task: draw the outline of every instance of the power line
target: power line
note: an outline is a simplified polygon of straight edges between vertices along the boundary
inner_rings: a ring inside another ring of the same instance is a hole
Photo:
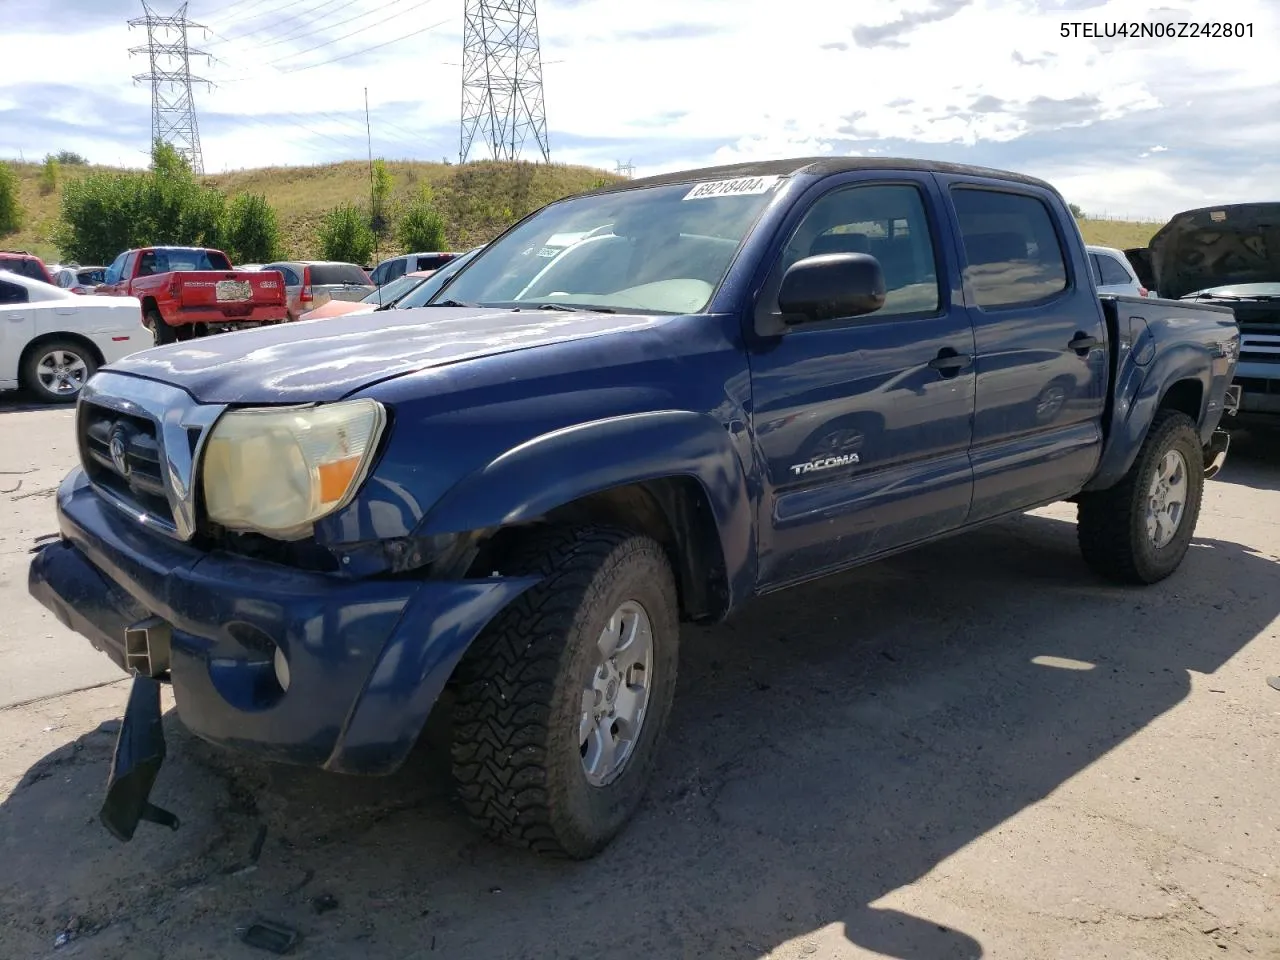
[[[171,145],[190,165],[194,173],[203,174],[203,159],[192,89],[193,82],[209,85],[210,81],[191,76],[190,56],[210,56],[206,52],[189,48],[187,34],[188,28],[208,29],[186,19],[187,3],[183,3],[175,14],[167,17],[156,14],[145,0],[141,0],[145,16],[128,21],[129,27],[145,26],[147,34],[147,46],[130,48],[130,55],[145,52],[149,55],[150,72],[133,77],[135,82],[150,81],[152,93],[151,143],[159,141]]]
[[[299,34],[293,34],[262,43],[260,47],[264,48],[276,45],[280,43],[298,39],[331,30],[343,25],[375,14],[387,8],[403,2],[405,0],[390,0],[390,1],[365,12],[335,23],[322,26],[310,31]],[[388,17],[384,19],[392,19]]]
[[[388,21],[434,2],[434,0],[420,0],[422,1],[410,7],[384,18],[378,23],[368,25],[352,32],[298,52],[290,54],[270,63],[272,65],[318,50],[366,31]]]
[[[222,42],[234,42],[253,35],[274,29],[282,23],[292,21],[343,0],[322,0],[322,2],[279,20],[275,20],[268,26],[254,28],[232,36],[222,37]],[[291,0],[291,2],[279,7],[249,17],[246,23],[252,23],[267,16],[289,8],[304,0]]]

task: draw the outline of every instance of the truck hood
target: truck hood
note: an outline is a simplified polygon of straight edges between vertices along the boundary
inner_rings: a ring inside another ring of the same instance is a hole
[[[1221,285],[1280,281],[1280,202],[1227,205],[1201,208],[1177,214],[1155,234],[1150,243],[1154,287],[1161,297],[1177,299],[1200,290]]]
[[[523,349],[649,328],[667,321],[670,317],[508,309],[426,307],[294,322],[211,336],[142,351],[112,365],[113,370],[175,385],[189,392],[197,401],[213,403],[294,403],[335,401],[372,383],[418,370]]]

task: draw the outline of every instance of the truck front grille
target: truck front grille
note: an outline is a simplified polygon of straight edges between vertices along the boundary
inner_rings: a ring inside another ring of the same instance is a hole
[[[1270,335],[1251,333],[1242,333],[1240,361],[1280,363],[1280,335]]]
[[[76,428],[81,464],[88,478],[102,497],[143,525],[180,540],[191,540],[197,532],[197,472],[203,441],[226,405],[198,403],[181,388],[108,371],[99,371],[82,389],[77,406]]]
[[[166,493],[163,451],[157,424],[147,416],[120,412],[90,401],[82,405],[78,418],[83,463],[90,480],[100,488],[110,492],[124,506],[152,516],[166,525],[173,525],[173,513]]]

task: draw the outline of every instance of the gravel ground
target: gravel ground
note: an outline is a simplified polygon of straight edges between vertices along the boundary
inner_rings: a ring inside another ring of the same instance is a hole
[[[239,942],[236,931],[260,916],[298,929],[297,957],[630,958],[1133,958],[1280,957],[1280,819],[1273,748],[1280,730],[1280,694],[1264,681],[1280,671],[1280,447],[1275,438],[1238,437],[1225,472],[1209,484],[1196,544],[1180,572],[1159,586],[1139,591],[1100,584],[1085,570],[1074,545],[1073,507],[1063,504],[762,601],[719,628],[686,630],[677,702],[660,769],[639,817],[606,853],[590,863],[552,863],[478,839],[444,790],[446,710],[408,766],[392,778],[364,780],[246,762],[196,741],[168,714],[169,758],[152,799],[184,819],[177,834],[145,823],[131,844],[118,844],[95,821],[127,685],[103,657],[58,624],[26,595],[26,559],[33,537],[54,531],[51,491],[74,459],[69,412],[5,405],[0,419],[0,956],[162,959],[269,957]]]

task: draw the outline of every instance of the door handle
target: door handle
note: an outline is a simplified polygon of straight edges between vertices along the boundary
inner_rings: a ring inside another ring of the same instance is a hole
[[[1084,356],[1095,347],[1099,345],[1098,338],[1078,332],[1073,340],[1068,343],[1068,348],[1077,352],[1080,356]]]
[[[960,354],[950,348],[942,348],[936,357],[928,362],[929,367],[944,372],[944,375],[953,375],[966,368],[971,364],[973,358],[969,355]]]

